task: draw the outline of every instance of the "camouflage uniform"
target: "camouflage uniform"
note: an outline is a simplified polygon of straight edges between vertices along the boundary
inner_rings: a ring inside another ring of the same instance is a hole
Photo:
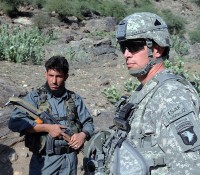
[[[73,151],[69,153],[64,153],[60,155],[49,155],[44,153],[40,155],[33,154],[30,164],[29,174],[32,175],[48,174],[71,175],[77,175],[77,151]],[[21,110],[17,108],[15,108],[12,113],[9,122],[9,127],[12,131],[17,132],[24,133],[25,130],[34,127],[37,123],[29,118],[28,118],[27,114]],[[81,97],[77,94],[75,94],[75,103],[77,110],[78,117],[83,126],[82,131],[86,132],[90,137],[94,131],[93,121],[90,114],[85,105]],[[58,117],[62,118],[67,116],[67,112],[65,102],[69,97],[68,91],[64,90],[66,91],[60,98],[55,98],[51,93],[47,92],[47,100],[51,107],[51,113],[55,118]],[[37,91],[32,91],[23,99],[38,109],[38,101],[40,101],[40,96]],[[64,146],[68,146],[66,141],[62,139],[55,139],[54,145]],[[69,125],[69,121],[63,120],[59,123],[67,127],[71,127]]]
[[[104,174],[115,175],[165,175],[198,175],[200,170],[200,157],[199,153],[200,147],[200,130],[199,105],[200,107],[199,97],[193,86],[183,78],[175,75],[163,68],[163,63],[154,69],[153,66],[161,62],[169,57],[170,43],[170,38],[166,23],[160,17],[155,14],[144,12],[140,13],[135,13],[125,18],[119,23],[116,34],[117,40],[126,59],[134,60],[133,55],[141,50],[136,50],[139,42],[147,42],[142,46],[142,50],[147,47],[149,61],[142,69],[135,69],[130,66],[129,73],[142,81],[147,77],[148,81],[140,85],[137,89],[128,99],[122,98],[117,104],[116,115],[114,119],[115,127],[114,133],[102,144],[102,140],[98,142],[95,137],[91,138],[91,142],[88,147],[95,148],[97,156],[93,160],[96,169],[94,173],[100,175]],[[153,49],[157,49],[156,51],[160,57],[153,56]],[[87,149],[89,153],[94,153],[93,149]],[[148,73],[152,69],[150,77]],[[160,48],[163,52],[159,52]],[[86,154],[86,158],[90,157]],[[100,159],[104,156],[104,160]]]
[[[137,103],[137,99],[144,97],[141,101],[139,100],[138,108],[134,112],[129,121],[131,129],[127,136],[127,140],[143,155],[150,169],[152,175],[168,174],[172,175],[177,174],[195,175],[199,174],[200,158],[199,152],[200,148],[200,137],[199,96],[193,87],[184,80],[185,84],[174,79],[169,79],[154,91],[157,84],[157,77],[161,78],[170,75],[169,71],[165,70],[155,75],[152,79],[145,84],[138,87],[137,91],[132,94],[128,100],[128,103]],[[151,67],[169,57],[170,39],[166,23],[158,15],[146,12],[141,13],[135,13],[125,18],[119,23],[116,35],[117,41],[121,44],[128,40],[145,39],[148,50],[149,63],[143,68],[139,70],[133,70],[129,69],[130,74],[136,77],[147,74]],[[131,158],[130,153],[121,146],[121,153],[120,162],[121,170],[121,174],[131,174],[131,172],[135,172],[134,167],[134,162],[130,160]],[[152,53],[153,41],[158,45],[165,48],[166,53],[154,60]]]
[[[174,80],[168,80],[159,88],[156,91],[152,96],[151,91],[156,86],[156,82],[154,78],[143,86],[141,90],[134,93],[130,96],[129,102],[132,102],[141,95],[148,94],[141,102],[131,118],[131,130],[128,135],[127,139],[134,145],[135,145],[145,158],[150,165],[152,165],[152,161],[156,159],[160,161],[164,159],[163,164],[160,162],[161,166],[152,167],[151,173],[152,175],[169,174],[178,174],[195,175],[199,174],[200,158],[199,151],[192,152],[195,147],[199,146],[200,141],[199,126],[199,98],[194,90],[190,85],[186,85]],[[167,74],[167,70],[158,74],[162,74]]]

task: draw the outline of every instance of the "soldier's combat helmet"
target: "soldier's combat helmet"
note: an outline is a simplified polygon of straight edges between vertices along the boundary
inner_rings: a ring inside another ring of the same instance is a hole
[[[155,14],[147,12],[142,12],[138,13],[135,13],[123,19],[118,25],[118,27],[116,33],[116,38],[119,44],[128,40],[142,39],[146,39],[146,44],[148,48],[148,52],[150,60],[148,65],[144,69],[136,71],[130,71],[130,74],[137,76],[143,75],[147,73],[153,65],[167,58],[168,58],[169,51],[170,45],[170,38],[167,26],[164,20],[159,16]],[[166,47],[165,54],[161,57],[159,59],[153,60],[152,52],[152,48],[153,42],[157,43],[158,45],[162,47]]]

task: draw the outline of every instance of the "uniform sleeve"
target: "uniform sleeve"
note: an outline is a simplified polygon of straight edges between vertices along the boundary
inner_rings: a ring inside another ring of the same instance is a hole
[[[35,126],[36,124],[36,122],[30,118],[28,114],[24,111],[18,108],[14,108],[14,109],[11,113],[10,118],[8,124],[8,128],[14,132],[18,132],[21,133],[25,132],[25,130],[29,129]],[[24,100],[29,103],[35,107],[37,107],[37,102],[39,98],[35,91],[31,92],[24,97]]]
[[[86,133],[87,137],[91,137],[92,133],[93,135],[94,130],[93,119],[90,113],[87,108],[82,99],[79,95],[76,94],[76,97],[75,104],[77,108],[77,112],[79,117],[79,119],[82,125],[83,126],[82,131]]]
[[[188,88],[177,82],[171,82],[171,84],[166,84],[162,89],[158,90],[158,92],[152,100],[151,109],[155,112],[152,112],[151,121],[153,121],[156,130],[155,131],[156,142],[165,154],[165,159],[168,169],[168,175],[175,174],[179,175],[180,174],[197,175],[199,170],[200,160],[199,151],[195,151],[200,149],[200,129],[199,106],[199,100],[196,94]]]

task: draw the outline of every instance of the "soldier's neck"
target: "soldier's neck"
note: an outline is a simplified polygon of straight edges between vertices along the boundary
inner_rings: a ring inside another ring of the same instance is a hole
[[[146,75],[139,77],[136,78],[142,83],[140,84],[143,84],[144,85],[156,75],[156,74],[165,69],[163,63],[159,63],[159,64],[154,65]]]

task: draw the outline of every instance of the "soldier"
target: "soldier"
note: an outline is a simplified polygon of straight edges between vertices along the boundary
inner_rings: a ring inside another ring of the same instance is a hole
[[[199,174],[200,158],[199,154],[200,146],[200,130],[199,107],[199,97],[192,85],[183,78],[172,74],[170,71],[165,69],[163,61],[169,57],[170,43],[170,38],[166,23],[164,22],[162,18],[155,14],[146,12],[135,13],[123,19],[119,24],[116,33],[116,37],[124,56],[127,67],[130,74],[138,79],[141,83],[135,92],[126,100],[126,104],[130,103],[134,104],[134,111],[128,119],[130,128],[126,138],[143,156],[148,166],[149,170],[152,175],[157,174],[195,175]],[[127,165],[121,168],[122,174],[128,174],[135,168]],[[126,162],[128,157],[121,158]],[[123,147],[120,151],[123,152]]]
[[[163,61],[169,57],[170,45],[170,38],[166,23],[164,22],[162,18],[155,14],[146,12],[142,12],[133,14],[124,18],[119,24],[116,33],[116,37],[125,60],[129,73],[138,79],[141,83],[133,94],[129,97],[124,97],[117,103],[116,114],[114,120],[115,130],[109,133],[101,132],[93,136],[85,147],[85,166],[87,171],[92,171],[96,174],[101,175],[107,174],[112,175],[162,175],[166,174],[171,175],[198,175],[200,170],[200,157],[199,153],[200,147],[200,138],[199,97],[196,91],[192,85],[182,77],[176,75],[165,69]]]
[[[40,124],[30,118],[28,114],[22,110],[15,108],[11,114],[9,122],[9,127],[12,131],[20,133],[25,136],[25,143],[33,153],[30,164],[29,171],[30,175],[48,174],[71,175],[77,175],[77,152],[84,145],[85,140],[89,139],[93,132],[94,131],[93,120],[81,97],[77,94],[65,88],[65,82],[68,77],[69,66],[67,60],[61,56],[53,56],[45,63],[46,73],[45,71],[46,84],[40,88],[32,91],[25,96],[24,100],[38,109],[47,111],[61,124]],[[67,134],[62,130],[65,128],[69,128],[75,133],[71,136],[71,140],[67,143],[63,138]],[[49,134],[50,142],[46,139]],[[47,148],[53,148],[48,151]],[[52,142],[52,146],[48,144]]]

